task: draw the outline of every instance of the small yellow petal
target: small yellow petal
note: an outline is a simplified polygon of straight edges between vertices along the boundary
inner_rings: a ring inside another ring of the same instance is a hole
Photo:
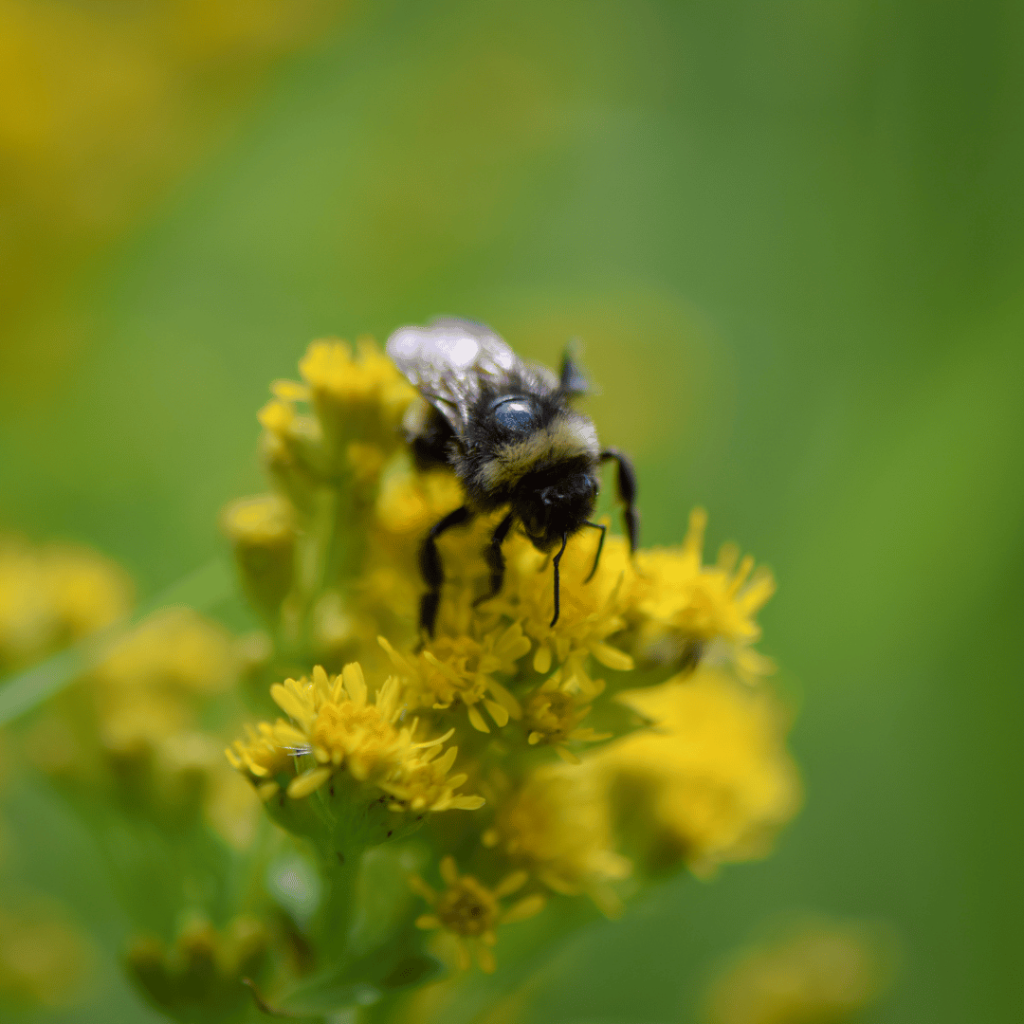
[[[470,722],[477,731],[485,733],[490,733],[490,729],[475,705],[469,705],[467,708],[468,715]]]
[[[485,698],[484,703],[492,718],[499,727],[506,726],[509,720],[509,715],[506,709],[499,704],[492,700]]]
[[[272,698],[284,712],[294,719],[301,720],[307,714],[307,709],[299,699],[292,689],[284,685],[274,684],[270,691]]]
[[[544,907],[546,902],[544,896],[540,894],[532,894],[521,899],[502,915],[501,922],[507,924],[525,920],[538,914]]]
[[[489,948],[483,945],[478,945],[476,952],[478,962],[482,971],[489,974],[494,973],[496,969],[496,961],[494,955]]]
[[[618,671],[631,671],[634,667],[634,662],[631,656],[622,651],[602,642],[594,645],[591,650],[596,660],[606,667]]]
[[[542,675],[546,675],[551,668],[552,660],[552,655],[550,647],[546,644],[543,644],[538,647],[533,660],[533,667],[535,672]]]
[[[344,682],[344,687],[357,708],[361,708],[366,705],[367,695],[367,688],[364,675],[361,666],[357,663],[351,663],[344,666],[342,673]]]
[[[327,781],[333,773],[333,769],[329,767],[318,767],[308,771],[292,780],[288,787],[287,793],[290,798],[297,799],[304,797],[313,792]]]
[[[509,895],[516,891],[524,885],[528,878],[527,872],[520,870],[510,874],[497,885],[493,891],[494,895],[499,898]]]
[[[440,863],[439,868],[442,878],[448,886],[453,886],[458,880],[458,872],[455,860],[450,856],[445,856]]]
[[[556,752],[562,761],[571,765],[580,765],[582,762],[578,756],[566,747],[559,745],[555,747]]]

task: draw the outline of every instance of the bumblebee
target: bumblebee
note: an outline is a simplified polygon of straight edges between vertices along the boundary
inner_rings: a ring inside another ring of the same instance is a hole
[[[442,465],[453,469],[463,486],[466,502],[434,524],[421,545],[418,565],[427,588],[421,600],[419,622],[428,635],[433,634],[445,574],[435,541],[447,530],[467,523],[479,514],[507,508],[484,553],[490,572],[490,590],[476,602],[486,601],[501,591],[505,568],[502,545],[517,521],[538,551],[554,553],[554,626],[560,615],[559,566],[568,538],[586,526],[602,531],[589,582],[596,570],[605,538],[606,526],[591,521],[599,489],[599,464],[612,459],[617,465],[618,495],[624,506],[624,524],[632,552],[637,549],[639,516],[635,507],[636,479],[630,460],[616,449],[601,449],[593,421],[570,406],[573,399],[587,392],[587,383],[568,351],[563,358],[560,374],[518,358],[500,337],[481,323],[444,317],[425,327],[402,327],[388,338],[387,353],[426,401],[413,405],[405,425],[414,456],[420,468]]]

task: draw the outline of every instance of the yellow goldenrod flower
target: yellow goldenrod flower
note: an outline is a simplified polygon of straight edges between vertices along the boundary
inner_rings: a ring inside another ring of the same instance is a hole
[[[621,903],[610,883],[629,876],[631,868],[630,862],[614,851],[609,808],[600,777],[585,762],[580,765],[547,765],[533,772],[522,785],[494,800],[497,806],[493,825],[482,837],[485,845],[498,848],[515,864],[528,871],[555,892],[567,895],[586,893],[611,917],[620,911]]]
[[[562,612],[554,629],[550,625],[553,599],[550,573],[541,571],[547,560],[524,538],[515,538],[508,546],[508,582],[494,604],[520,624],[524,633],[536,642],[532,668],[540,675],[546,675],[554,668],[553,679],[570,692],[578,692],[588,700],[600,695],[605,683],[592,677],[591,660],[618,673],[633,669],[633,657],[607,640],[625,629],[624,581],[633,574],[626,545],[622,538],[608,538],[594,576],[590,580],[597,544],[579,535],[570,539],[561,563],[562,587]]]
[[[258,794],[262,800],[268,800],[278,792],[280,787],[275,779],[289,770],[293,757],[303,747],[295,748],[280,745],[274,726],[262,721],[255,729],[246,723],[247,740],[237,740],[224,752],[230,764],[238,771],[246,775],[256,788]]]
[[[313,341],[298,366],[309,388],[310,400],[322,427],[328,445],[334,449],[334,460],[353,455],[349,447],[352,438],[358,438],[362,447],[372,442],[380,447],[383,457],[391,454],[401,442],[400,427],[405,412],[415,396],[414,390],[390,359],[370,340],[362,339],[354,351],[348,343],[338,340]]]
[[[447,776],[457,754],[454,747],[441,756],[439,750],[454,730],[430,740],[416,740],[417,721],[401,727],[398,723],[404,712],[398,680],[391,676],[377,691],[373,704],[368,701],[368,689],[360,665],[350,663],[339,676],[331,677],[319,665],[314,669],[312,679],[288,680],[271,688],[272,697],[293,722],[261,723],[248,742],[237,741],[226,753],[230,762],[253,780],[264,800],[276,794],[275,779],[289,770],[295,757],[312,756],[312,765],[289,779],[286,796],[297,800],[310,795],[340,772],[359,783],[371,785],[386,795],[388,804],[395,810],[429,811],[478,808],[484,801],[479,797],[454,794],[467,779],[466,774]]]
[[[612,733],[598,733],[590,727],[582,728],[578,726],[591,710],[591,705],[582,705],[577,697],[561,689],[557,680],[552,678],[528,696],[524,704],[523,724],[526,731],[529,745],[552,744],[562,759],[571,763],[579,763],[579,758],[565,746],[566,741],[593,742],[610,738]]]
[[[708,873],[722,862],[751,859],[767,852],[775,832],[795,814],[801,800],[797,772],[783,744],[788,721],[768,691],[747,689],[720,672],[705,667],[684,680],[619,695],[619,699],[653,724],[600,750],[592,760],[627,812],[630,835],[655,860],[685,859],[696,872]]]
[[[0,999],[52,1007],[76,1002],[93,970],[94,955],[85,936],[69,923],[58,909],[39,899],[33,898],[20,905],[0,907]]]
[[[754,678],[771,670],[771,662],[751,649],[761,634],[754,617],[776,590],[772,574],[764,569],[753,572],[754,563],[750,555],[740,560],[738,549],[731,545],[723,546],[716,565],[702,565],[702,549],[707,516],[702,508],[692,511],[688,531],[681,547],[638,552],[630,604],[630,618],[635,630],[638,656],[645,663],[674,664],[687,669],[700,660],[731,663],[743,677]]]
[[[315,494],[325,472],[321,450],[323,442],[321,427],[313,416],[298,414],[294,404],[295,398],[274,398],[260,410],[257,417],[264,431],[261,443],[264,464],[276,485],[300,511],[307,512],[315,505]]]
[[[433,907],[433,913],[420,916],[415,923],[420,929],[441,929],[454,938],[459,969],[468,970],[472,964],[471,952],[484,972],[491,973],[497,968],[492,948],[496,941],[496,930],[499,925],[512,923],[533,917],[543,909],[546,900],[539,894],[527,895],[505,910],[499,901],[521,889],[528,879],[527,872],[518,871],[506,876],[494,889],[489,889],[471,875],[460,875],[453,857],[447,856],[440,862],[440,873],[447,888],[439,894],[418,877],[410,878],[410,885]]]
[[[111,649],[103,662],[93,674],[101,686],[113,689],[136,690],[143,688],[185,697],[223,692],[233,684],[238,670],[238,657],[231,637],[224,628],[188,608],[166,608],[151,616]]]
[[[875,929],[853,924],[816,922],[799,925],[769,944],[744,952],[713,984],[707,1002],[707,1014],[712,1024],[841,1024],[875,1001],[887,983],[893,953],[891,938]]]
[[[63,647],[124,617],[129,610],[132,588],[126,574],[115,564],[92,551],[67,545],[48,545],[37,548],[13,538],[0,538],[0,671],[20,666]]]
[[[230,920],[220,931],[204,918],[193,915],[182,926],[169,950],[159,938],[148,935],[136,936],[126,956],[127,967],[136,980],[156,1003],[176,1016],[184,1012],[191,1018],[195,1007],[217,1006],[221,1013],[232,1018],[252,1001],[242,979],[257,979],[265,966],[271,935],[261,922],[247,915],[240,915]]]
[[[262,495],[231,502],[222,513],[222,525],[232,543],[243,584],[251,601],[274,621],[279,613],[281,604],[291,588],[294,570],[295,534],[294,509],[287,500],[277,495]]]
[[[387,653],[406,687],[409,697],[420,706],[444,710],[456,703],[464,705],[473,728],[484,733],[491,731],[478,708],[481,703],[497,726],[505,726],[511,718],[519,719],[522,713],[519,703],[503,684],[495,678],[496,674],[513,675],[516,670],[516,662],[530,651],[530,643],[517,623],[507,627],[503,624],[482,633],[480,639],[464,636],[455,638],[443,636],[431,641],[416,655],[404,657],[382,636],[378,641]]]

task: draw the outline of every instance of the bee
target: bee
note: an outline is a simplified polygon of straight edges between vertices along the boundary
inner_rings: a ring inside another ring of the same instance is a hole
[[[386,344],[389,356],[426,401],[413,405],[404,425],[419,468],[443,465],[453,469],[464,489],[465,503],[436,522],[421,544],[418,563],[426,588],[420,602],[419,623],[427,635],[433,635],[445,573],[435,542],[446,530],[469,523],[476,515],[507,509],[483,553],[490,571],[490,587],[477,604],[500,593],[506,568],[501,546],[517,522],[538,551],[553,554],[554,593],[553,627],[560,615],[559,566],[568,538],[587,526],[602,533],[588,583],[598,566],[607,526],[591,521],[599,489],[599,465],[612,459],[617,465],[618,495],[624,506],[624,525],[632,552],[637,548],[639,517],[635,507],[636,477],[630,460],[617,449],[601,448],[592,420],[571,407],[572,400],[587,392],[589,385],[567,350],[558,375],[543,366],[522,361],[500,337],[485,325],[464,319],[440,318],[426,327],[403,327],[393,333]]]

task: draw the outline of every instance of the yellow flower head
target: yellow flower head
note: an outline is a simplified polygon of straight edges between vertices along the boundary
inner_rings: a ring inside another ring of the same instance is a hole
[[[800,802],[800,787],[794,764],[783,747],[787,720],[766,690],[749,690],[717,670],[705,668],[685,680],[620,695],[620,700],[650,720],[653,725],[605,747],[593,761],[628,813],[632,838],[646,840],[655,859],[684,859],[697,871],[708,872],[722,862],[749,859],[766,853],[776,830],[793,816]]]
[[[121,692],[141,689],[168,694],[178,698],[222,692],[231,686],[238,670],[237,655],[230,636],[224,628],[188,608],[167,608],[151,616],[115,646],[94,674],[100,684],[119,697]]]
[[[650,550],[638,553],[629,615],[636,631],[638,655],[642,661],[691,667],[699,660],[730,661],[742,675],[755,677],[771,670],[771,663],[750,648],[761,636],[754,617],[775,591],[774,577],[766,569],[753,572],[754,562],[750,555],[740,560],[738,549],[730,545],[723,547],[716,565],[702,565],[702,549],[707,517],[703,509],[692,511],[687,534],[680,548]]]
[[[232,767],[246,775],[256,788],[261,799],[268,800],[278,792],[280,787],[275,779],[289,770],[296,750],[279,744],[274,726],[262,721],[255,729],[247,724],[245,728],[247,736],[246,740],[237,740],[224,752]]]
[[[630,862],[614,851],[609,808],[600,777],[585,762],[580,765],[547,765],[533,772],[524,783],[499,800],[493,826],[483,836],[484,844],[502,850],[513,863],[528,871],[555,892],[570,895],[585,892],[610,916],[621,908],[618,897],[609,883],[630,875]]]
[[[416,740],[417,721],[400,726],[404,710],[398,680],[390,677],[380,688],[371,704],[362,668],[354,663],[346,666],[340,675],[331,677],[319,666],[314,669],[312,679],[288,680],[271,688],[272,699],[290,716],[292,722],[261,723],[246,743],[238,740],[226,754],[233,765],[250,776],[265,799],[277,792],[266,783],[286,772],[291,776],[287,784],[287,796],[295,800],[310,795],[340,772],[358,783],[377,787],[395,809],[437,811],[451,808],[474,809],[482,805],[482,798],[454,794],[455,790],[467,780],[465,774],[447,777],[456,755],[455,747],[438,757],[441,747],[451,734],[427,740]],[[295,758],[309,755],[313,764],[297,774],[290,768]]]
[[[545,556],[535,550],[525,538],[516,538],[508,547],[509,572],[507,582],[495,605],[521,624],[522,632],[536,642],[532,666],[538,675],[546,675],[555,667],[553,679],[566,689],[591,700],[602,692],[605,683],[594,678],[590,660],[620,673],[634,668],[632,656],[607,641],[626,628],[623,584],[633,573],[624,539],[608,538],[595,572],[596,541],[582,535],[571,538],[561,563],[561,614],[554,628],[550,624],[553,607],[552,575]]]
[[[406,686],[410,697],[420,706],[443,710],[455,704],[465,705],[472,728],[484,733],[491,731],[478,706],[484,707],[495,724],[502,727],[512,718],[522,717],[519,703],[495,675],[512,676],[516,670],[516,662],[529,651],[530,645],[517,623],[484,631],[479,639],[468,636],[454,638],[445,636],[433,640],[416,655],[403,656],[383,638],[378,639]]]
[[[500,900],[521,889],[528,879],[527,872],[518,871],[509,875],[491,890],[471,875],[460,875],[453,857],[444,857],[440,864],[440,872],[447,888],[439,894],[419,878],[410,878],[410,885],[433,907],[433,912],[417,918],[416,925],[423,929],[441,929],[455,939],[458,968],[468,970],[472,965],[471,952],[475,952],[477,962],[483,971],[490,973],[497,968],[492,949],[496,941],[497,926],[524,920],[539,913],[545,904],[544,896],[537,894],[527,895],[508,908],[502,908]]]
[[[853,924],[814,921],[798,924],[768,944],[744,952],[715,980],[708,997],[708,1017],[713,1024],[804,1024],[811,1021],[826,1024],[850,1020],[879,996],[891,973],[892,943],[888,936],[872,928]]]
[[[296,536],[295,514],[291,504],[280,495],[261,495],[232,501],[222,512],[222,525],[232,543],[242,580],[249,597],[259,609],[274,617],[292,585]]]
[[[299,365],[301,375],[309,387],[310,399],[329,441],[339,443],[354,438],[377,442],[391,452],[400,442],[399,427],[406,410],[415,396],[414,390],[394,364],[372,341],[365,339],[359,342],[354,351],[348,343],[338,340],[313,341]]]
[[[37,548],[17,539],[0,537],[0,670],[19,666],[67,645],[123,617],[129,610],[132,588],[127,576],[118,566],[92,551],[67,545],[50,545]]]
[[[598,733],[592,728],[583,728],[579,725],[591,710],[590,705],[583,705],[578,697],[562,689],[554,678],[547,680],[525,700],[523,720],[529,745],[552,744],[561,758],[571,763],[579,763],[579,758],[564,745],[568,741],[591,742],[611,738],[611,733]]]

